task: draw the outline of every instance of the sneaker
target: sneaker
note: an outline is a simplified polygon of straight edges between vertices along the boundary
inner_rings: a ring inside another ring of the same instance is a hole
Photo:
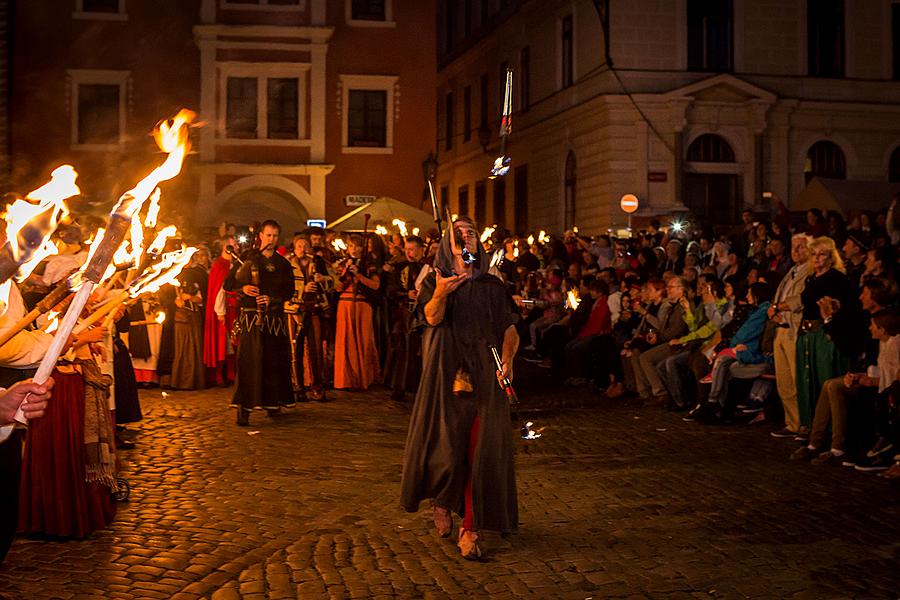
[[[763,411],[763,406],[748,406],[741,410],[742,414],[746,415],[750,415],[759,413]]]
[[[845,454],[842,458],[841,466],[846,467],[852,468],[857,466],[859,459],[853,456]]]
[[[795,441],[804,442],[808,442],[809,440],[809,433],[807,432],[799,432],[794,435],[794,439]]]
[[[869,458],[873,458],[878,455],[885,453],[893,449],[893,443],[886,438],[880,437],[875,445],[872,449],[867,452],[866,456]]]
[[[888,470],[894,462],[884,455],[879,455],[873,458],[868,458],[859,462],[855,467],[856,471],[867,472],[879,472]]]
[[[790,456],[790,460],[795,461],[802,461],[809,460],[819,455],[818,449],[812,449],[807,446],[801,446],[794,451]]]
[[[811,464],[820,466],[827,465],[840,465],[843,460],[844,456],[843,454],[839,455],[830,450],[820,454],[811,460]]]
[[[708,374],[699,380],[700,385],[701,384],[711,384],[712,382],[712,374]]]
[[[775,438],[784,439],[794,438],[797,434],[796,432],[792,431],[787,428],[782,429],[777,431],[770,432],[770,435]]]

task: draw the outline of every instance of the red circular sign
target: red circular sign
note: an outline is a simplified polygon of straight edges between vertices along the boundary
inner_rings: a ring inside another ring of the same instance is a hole
[[[631,194],[627,194],[621,197],[620,206],[623,211],[627,213],[632,213],[636,211],[639,207],[639,203],[638,199],[635,195]]]

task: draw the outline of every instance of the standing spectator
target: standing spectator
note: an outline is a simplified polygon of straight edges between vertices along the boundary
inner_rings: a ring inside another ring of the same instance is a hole
[[[785,426],[782,430],[772,433],[773,437],[792,438],[799,434],[801,427],[797,396],[797,339],[802,318],[801,296],[811,269],[808,246],[811,239],[805,234],[795,234],[792,239],[791,254],[794,264],[782,279],[777,288],[769,316],[777,325],[774,342],[774,360],[777,389],[783,405],[785,420]]]

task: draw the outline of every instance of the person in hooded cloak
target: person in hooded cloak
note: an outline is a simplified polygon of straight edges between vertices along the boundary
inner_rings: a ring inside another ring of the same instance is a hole
[[[514,325],[520,317],[503,281],[486,273],[488,262],[473,221],[461,216],[452,223],[453,239],[445,234],[435,259],[435,272],[427,276],[418,297],[414,325],[422,329],[422,375],[411,417],[405,448],[400,502],[407,512],[416,512],[422,500],[431,499],[435,525],[442,538],[452,534],[452,511],[463,517],[458,544],[463,558],[478,559],[483,552],[478,544],[479,530],[510,532],[517,529],[518,513],[509,404],[497,381],[497,372],[489,346],[500,348],[504,375],[512,379],[512,362],[520,341]]]

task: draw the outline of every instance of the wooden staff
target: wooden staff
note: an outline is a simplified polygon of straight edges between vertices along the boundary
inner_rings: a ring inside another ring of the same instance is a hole
[[[0,338],[0,348],[4,345],[17,334],[23,330],[42,314],[51,310],[65,300],[71,301],[72,295],[70,293],[67,279],[63,279],[50,293],[37,303],[35,307],[18,321],[6,332]]]

